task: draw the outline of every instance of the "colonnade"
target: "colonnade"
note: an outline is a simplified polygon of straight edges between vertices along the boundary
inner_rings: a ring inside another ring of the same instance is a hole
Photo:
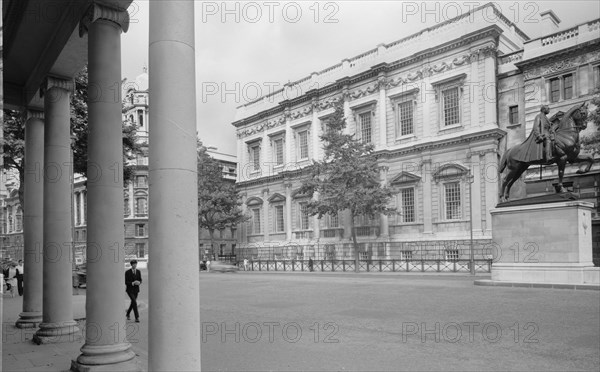
[[[197,201],[194,22],[194,3],[189,1],[152,1],[150,5],[150,93],[153,127],[150,151],[150,243],[154,248],[149,270],[156,279],[147,278],[145,287],[149,294],[149,370],[200,370],[200,336]],[[73,371],[115,370],[136,371],[141,369],[139,360],[126,338],[124,264],[122,119],[120,90],[121,76],[121,33],[128,30],[129,16],[126,10],[115,8],[112,2],[97,1],[92,4],[80,22],[80,37],[88,37],[88,119],[89,125],[87,191],[87,275],[85,340],[79,356],[70,364]],[[83,342],[80,330],[73,318],[72,297],[72,187],[70,116],[70,97],[75,87],[71,78],[48,76],[41,88],[44,99],[43,113],[31,111],[25,126],[24,264],[25,268],[23,310],[16,325],[21,328],[38,328],[34,336],[35,343]]]

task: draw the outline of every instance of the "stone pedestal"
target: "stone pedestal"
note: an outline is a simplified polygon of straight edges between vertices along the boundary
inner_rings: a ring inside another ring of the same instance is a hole
[[[494,262],[492,268],[492,282],[533,283],[579,285],[600,285],[600,268],[594,268],[592,261],[592,231],[591,214],[594,204],[578,201],[562,201],[545,204],[522,205],[492,209],[492,230]]]

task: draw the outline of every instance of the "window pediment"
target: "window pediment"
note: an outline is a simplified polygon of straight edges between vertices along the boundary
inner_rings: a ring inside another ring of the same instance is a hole
[[[251,197],[246,201],[246,205],[249,206],[258,206],[263,204],[263,200],[257,197]]]
[[[401,185],[405,185],[414,184],[420,181],[421,177],[411,173],[404,171],[397,175],[390,181],[390,185],[395,185],[393,186]]]
[[[300,189],[298,189],[292,192],[292,198],[298,199],[301,198],[307,198],[310,196],[306,193],[302,193]]]
[[[465,167],[458,164],[447,164],[440,166],[437,171],[433,173],[433,176],[436,181],[442,179],[453,179],[457,180],[469,173],[469,170]]]
[[[276,193],[274,194],[268,198],[268,201],[271,203],[285,202],[285,196],[282,195],[278,193]]]

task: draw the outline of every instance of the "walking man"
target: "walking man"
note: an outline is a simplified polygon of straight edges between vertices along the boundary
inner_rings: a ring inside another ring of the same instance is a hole
[[[23,283],[24,275],[23,260],[19,260],[18,262],[17,269],[17,285],[19,297],[23,295]]]
[[[139,314],[137,304],[137,297],[140,290],[139,287],[142,281],[141,271],[136,270],[137,264],[137,260],[130,260],[131,268],[125,272],[125,276],[126,292],[131,300],[130,305],[126,313],[127,320],[130,320],[130,314],[132,309],[135,317],[135,322],[139,322]]]

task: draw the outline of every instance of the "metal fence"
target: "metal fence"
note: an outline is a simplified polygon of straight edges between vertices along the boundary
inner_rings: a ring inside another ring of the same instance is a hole
[[[401,242],[365,242],[359,243],[359,271],[392,272],[430,271],[437,272],[470,272],[471,240],[450,240],[448,241]],[[239,264],[246,258],[249,263],[249,270],[260,271],[309,271],[309,260],[312,261],[312,271],[355,271],[355,258],[354,245],[349,243],[307,245],[291,244],[280,246],[259,245],[240,248],[235,251]],[[491,272],[493,246],[491,240],[478,240],[473,242],[473,260],[476,272]]]

